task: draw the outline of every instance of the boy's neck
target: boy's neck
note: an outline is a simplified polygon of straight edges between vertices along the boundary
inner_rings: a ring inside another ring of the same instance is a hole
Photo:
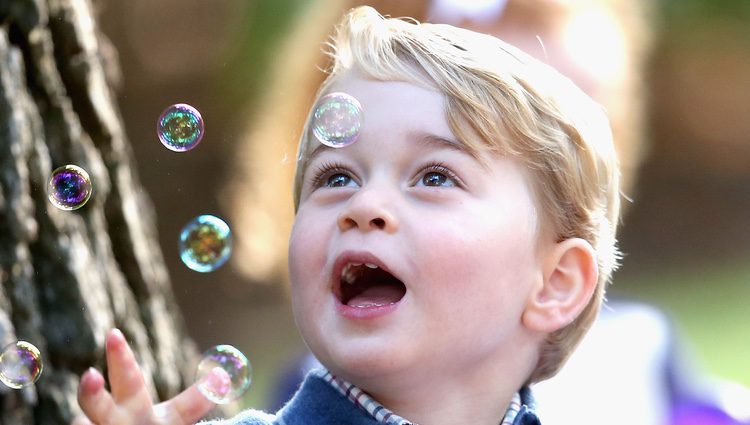
[[[424,368],[433,372],[421,377],[411,373],[355,379],[352,383],[358,386],[385,407],[401,417],[417,424],[442,425],[451,425],[459,423],[470,423],[474,425],[498,425],[502,420],[513,397],[523,385],[534,366],[507,363],[507,357],[505,361],[489,362],[483,367],[457,369],[445,368],[441,371],[433,368]],[[515,351],[511,356],[515,359],[524,359],[521,353]]]

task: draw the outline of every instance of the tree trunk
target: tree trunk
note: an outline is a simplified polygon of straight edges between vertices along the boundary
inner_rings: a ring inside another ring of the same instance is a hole
[[[158,243],[152,207],[135,174],[131,151],[115,101],[114,89],[119,79],[115,52],[97,28],[90,0],[0,0],[0,211],[0,346],[24,339],[40,349],[44,368],[37,383],[17,391],[0,384],[0,424],[67,424],[79,411],[76,400],[78,376],[89,366],[104,369],[104,335],[114,325],[123,331],[136,353],[154,397],[163,399],[174,395],[192,379],[196,348],[187,336],[169,284],[169,279]],[[90,173],[93,189],[90,201],[80,210],[62,211],[48,201],[45,186],[52,170],[66,164],[76,164]]]

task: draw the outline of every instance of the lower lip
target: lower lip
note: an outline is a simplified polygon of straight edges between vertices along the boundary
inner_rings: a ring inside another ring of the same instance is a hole
[[[376,305],[364,307],[355,307],[343,304],[334,294],[337,312],[344,317],[352,319],[364,320],[375,319],[386,315],[394,311],[398,308],[401,301],[384,305]]]

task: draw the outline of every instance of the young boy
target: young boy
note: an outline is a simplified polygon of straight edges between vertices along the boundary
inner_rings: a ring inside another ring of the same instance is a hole
[[[310,373],[293,399],[275,415],[249,410],[223,424],[538,424],[528,385],[555,375],[591,324],[602,304],[604,289],[617,262],[615,233],[619,212],[618,168],[608,123],[602,109],[557,72],[495,38],[448,26],[423,24],[384,18],[367,6],[351,10],[342,20],[334,41],[334,65],[318,96],[341,92],[359,101],[364,115],[356,142],[336,149],[317,142],[309,118],[300,141],[294,197],[297,212],[288,248],[293,312],[302,337],[326,369]],[[103,377],[93,369],[82,376],[78,400],[87,417],[76,424],[182,424],[197,421],[213,406],[192,386],[172,400],[153,406],[137,365],[121,333],[112,331],[106,344],[111,393],[103,389]]]

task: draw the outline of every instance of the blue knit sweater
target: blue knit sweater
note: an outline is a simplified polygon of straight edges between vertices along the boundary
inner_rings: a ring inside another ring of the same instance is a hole
[[[377,421],[341,394],[322,378],[313,374],[308,374],[300,388],[291,400],[275,415],[255,410],[247,410],[230,419],[200,423],[206,425],[350,425],[378,425]],[[529,390],[525,388],[520,391],[522,406],[515,420],[513,425],[541,425],[533,410],[533,401]]]

